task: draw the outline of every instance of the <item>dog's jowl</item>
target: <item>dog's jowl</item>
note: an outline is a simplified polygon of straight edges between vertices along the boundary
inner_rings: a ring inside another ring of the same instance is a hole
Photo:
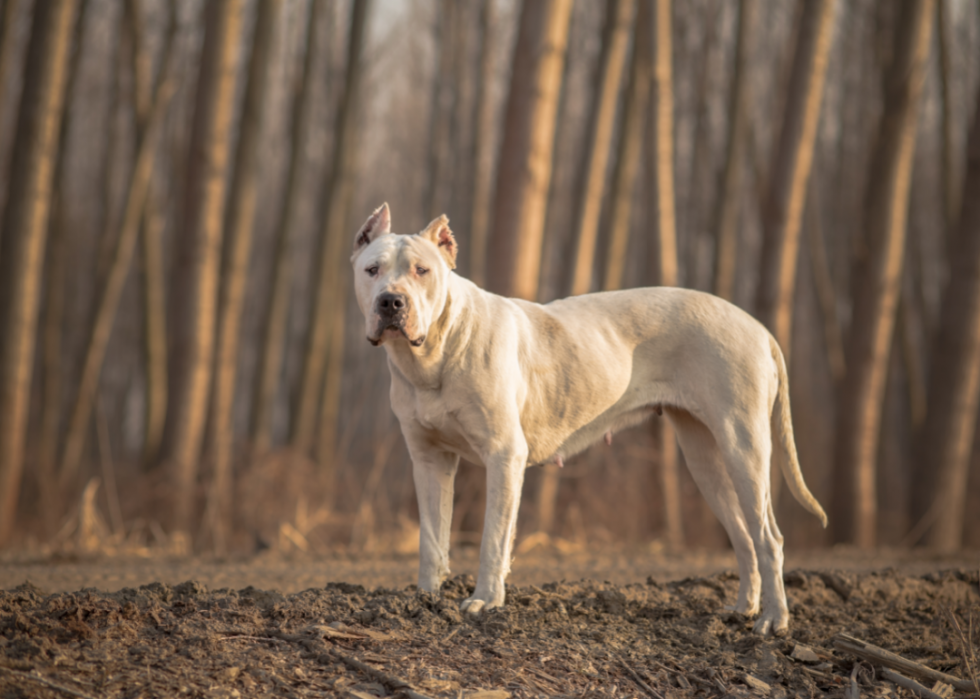
[[[601,440],[660,411],[672,423],[694,479],[730,537],[738,562],[740,582],[736,611],[759,617],[754,629],[760,633],[784,633],[790,621],[782,579],[783,539],[773,515],[769,478],[771,461],[779,464],[795,498],[826,525],[826,515],[803,481],[793,436],[784,356],[770,333],[747,313],[713,295],[676,288],[647,288],[582,295],[544,305],[493,295],[454,273],[457,245],[444,215],[416,235],[392,235],[389,208],[384,204],[370,216],[354,239],[353,263],[357,301],[364,315],[367,341],[385,347],[391,376],[391,402],[411,454],[420,514],[420,588],[435,592],[449,572],[449,550],[454,478],[460,456],[487,468],[487,504],[477,586],[462,608],[472,614],[503,604],[524,472],[529,466],[562,461]]]

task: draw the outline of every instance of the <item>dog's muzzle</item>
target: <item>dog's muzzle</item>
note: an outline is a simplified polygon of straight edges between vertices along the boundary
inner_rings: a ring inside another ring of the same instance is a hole
[[[375,303],[375,309],[378,319],[376,338],[368,337],[369,342],[376,346],[380,344],[383,333],[388,330],[395,330],[401,332],[413,347],[420,347],[424,341],[425,336],[414,339],[410,338],[405,330],[405,324],[408,319],[408,297],[404,294],[385,292],[378,297]]]

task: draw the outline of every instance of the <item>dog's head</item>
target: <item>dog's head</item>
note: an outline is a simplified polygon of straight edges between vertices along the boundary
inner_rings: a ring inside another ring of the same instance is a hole
[[[430,326],[441,314],[445,305],[447,284],[456,259],[457,247],[445,214],[434,220],[417,235],[392,235],[390,211],[386,203],[373,212],[355,236],[352,260],[357,301],[365,317],[367,339],[376,346],[384,342],[407,341],[412,347],[421,347],[424,343]]]

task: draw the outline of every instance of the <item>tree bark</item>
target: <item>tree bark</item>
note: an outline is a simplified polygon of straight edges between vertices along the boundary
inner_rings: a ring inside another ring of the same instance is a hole
[[[655,213],[657,240],[658,281],[661,286],[675,286],[678,281],[673,149],[674,117],[672,49],[672,0],[655,0],[653,23],[654,36],[653,93],[654,97],[653,130],[654,160],[652,164],[655,189],[652,197]],[[660,424],[661,483],[664,498],[665,536],[668,547],[676,549],[682,547],[684,538],[680,507],[681,499],[676,439],[670,422],[664,419]]]
[[[855,262],[854,310],[847,352],[848,374],[840,396],[834,466],[835,500],[839,505],[833,531],[836,541],[852,541],[864,549],[875,546],[877,517],[876,467],[883,397],[901,282],[910,183],[921,93],[923,88],[935,10],[932,0],[910,0],[901,4],[892,63],[887,76],[884,109],[868,179],[866,226],[868,233],[867,254]]]
[[[144,467],[155,463],[158,457],[165,429],[168,399],[168,360],[166,314],[166,288],[163,240],[165,217],[156,180],[151,179],[143,212],[142,233],[142,259],[144,306],[144,347],[146,370],[147,394],[145,414],[145,433],[143,455]]]
[[[484,0],[480,14],[481,39],[479,61],[479,83],[477,89],[477,102],[475,113],[473,168],[473,190],[470,231],[470,279],[482,288],[486,283],[486,258],[492,189],[494,132],[493,119],[494,114],[492,95],[493,67],[494,10],[495,0]]]
[[[337,401],[342,368],[342,352],[330,352],[329,347],[342,347],[342,338],[336,338],[337,333],[342,333],[348,283],[350,232],[346,227],[348,210],[354,184],[362,74],[361,57],[370,2],[366,0],[355,0],[351,16],[345,83],[338,107],[336,145],[323,199],[326,204],[323,227],[321,231],[317,277],[309,327],[299,399],[295,413],[291,443],[296,452],[305,454],[316,446],[321,469],[330,469],[335,450],[336,404],[324,404],[319,421],[321,399],[325,394],[332,401]],[[319,442],[315,443],[316,431],[319,426]]]
[[[221,281],[221,300],[211,417],[214,455],[212,479],[208,505],[209,526],[215,551],[222,554],[226,551],[231,503],[231,461],[234,438],[232,416],[238,361],[239,338],[258,197],[259,173],[259,149],[270,101],[268,96],[274,62],[273,57],[280,18],[282,14],[282,0],[259,0],[242,117],[225,227],[225,244]]]
[[[12,103],[10,92],[10,78],[11,68],[13,64],[16,32],[16,26],[21,0],[5,0],[0,15],[0,105],[6,106]],[[2,157],[0,161],[0,192],[7,191],[9,182],[6,157]],[[0,147],[0,153],[6,155],[7,140],[5,134]],[[3,198],[0,194],[0,207],[3,207]],[[3,115],[3,110],[0,110],[0,119]],[[4,231],[0,231],[1,239]]]
[[[980,398],[980,104],[977,106],[969,137],[967,172],[962,191],[963,206],[951,257],[950,278],[942,298],[939,332],[932,358],[926,418],[921,450],[913,477],[913,522],[929,516],[932,521],[923,539],[925,544],[940,551],[949,552],[959,549],[963,540],[967,480]]]
[[[846,363],[842,333],[837,314],[837,301],[833,280],[827,255],[819,201],[814,192],[816,177],[810,179],[810,194],[805,208],[806,218],[805,224],[809,258],[821,317],[821,322],[825,346],[832,377],[836,383],[844,378],[846,371]]]
[[[301,76],[296,88],[292,117],[292,137],[286,186],[276,230],[276,249],[271,293],[264,323],[261,356],[253,402],[251,421],[252,444],[256,455],[260,456],[268,451],[272,442],[273,411],[281,378],[287,326],[295,241],[299,231],[306,169],[306,153],[310,145],[311,126],[315,113],[315,102],[312,98],[316,65],[327,61],[327,41],[317,30],[328,10],[327,0],[311,0],[306,35],[306,49]]]
[[[630,36],[630,31],[635,12],[636,0],[607,0],[606,26],[590,116],[581,182],[579,186],[576,244],[570,295],[586,294],[592,286],[596,242],[605,187],[617,106]]]
[[[774,335],[785,357],[789,358],[792,326],[792,315],[802,223],[820,113],[833,30],[836,0],[805,0],[790,81],[790,88],[774,162],[769,179],[769,192],[763,218],[764,236],[757,299],[759,316]]]
[[[734,295],[738,227],[740,215],[740,203],[743,199],[740,176],[744,166],[748,133],[750,97],[750,68],[747,60],[753,43],[756,12],[756,0],[740,0],[738,8],[738,27],[734,59],[732,83],[729,99],[729,115],[726,154],[718,196],[714,227],[715,247],[713,290],[716,295],[731,302]]]
[[[954,134],[953,102],[951,81],[952,75],[949,28],[947,21],[946,12],[948,0],[937,0],[936,5],[937,17],[938,63],[941,103],[941,178],[944,206],[947,247],[951,250],[954,233],[957,229],[957,220],[960,210],[959,189],[956,185],[956,160]]]
[[[171,33],[165,53],[165,67],[152,97],[153,103],[148,112],[141,114],[138,98],[134,105],[137,116],[138,140],[136,159],[126,197],[124,213],[104,285],[100,292],[96,314],[89,335],[82,372],[70,417],[59,469],[59,480],[63,486],[70,484],[77,475],[97,395],[99,379],[115,318],[138,238],[143,211],[152,178],[159,131],[168,106],[176,86],[168,74],[172,63],[172,49],[173,37]],[[142,51],[133,50],[134,75],[139,61]],[[134,89],[134,96],[141,92]]]
[[[175,325],[173,381],[169,414],[167,454],[173,483],[172,529],[187,533],[192,525],[198,464],[207,413],[213,363],[223,216],[227,183],[236,80],[241,39],[244,0],[216,0],[206,5],[206,25],[188,166],[186,197],[174,294]]]
[[[493,244],[489,262],[488,283],[490,290],[500,294],[533,300],[537,297],[544,225],[551,174],[556,119],[572,4],[571,0],[525,0],[522,7],[505,119],[503,142],[498,168],[493,223]]]
[[[633,52],[619,143],[614,172],[611,195],[610,236],[602,290],[616,290],[622,288],[629,239],[632,207],[643,147],[645,126],[650,94],[651,66],[651,9],[650,0],[639,0],[634,27]]]
[[[9,540],[15,523],[23,465],[36,330],[53,175],[65,95],[73,23],[78,4],[75,0],[53,0],[38,5],[35,10],[25,67],[25,81],[19,112],[12,166],[18,176],[11,179],[8,199],[3,218],[3,237],[0,243],[0,402],[0,546]]]

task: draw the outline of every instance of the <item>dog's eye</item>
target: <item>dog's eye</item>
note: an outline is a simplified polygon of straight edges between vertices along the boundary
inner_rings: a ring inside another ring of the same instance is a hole
[[[379,270],[378,265],[372,265],[365,270],[369,276],[373,277],[377,275]]]
[[[421,266],[417,266],[416,269],[416,273],[420,276],[427,274],[429,270],[428,269]]]

